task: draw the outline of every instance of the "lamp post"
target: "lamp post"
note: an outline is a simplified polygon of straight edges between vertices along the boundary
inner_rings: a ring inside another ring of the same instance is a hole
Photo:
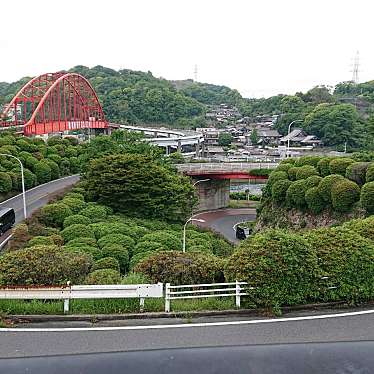
[[[186,228],[189,222],[194,221],[201,222],[205,222],[205,220],[201,219],[196,219],[192,217],[188,219],[184,225],[183,232],[183,253],[185,253],[186,249]]]
[[[210,179],[201,179],[203,180],[199,180],[194,183],[193,182],[193,186],[195,186],[199,183],[210,181]]]
[[[292,124],[296,123],[297,122],[303,122],[303,120],[295,120],[291,122],[288,126],[288,133],[287,146],[287,150],[286,157],[289,157],[290,139],[289,134],[290,136],[290,131]]]
[[[26,219],[27,218],[26,203],[25,187],[24,176],[24,170],[23,165],[21,161],[18,157],[8,154],[6,154],[0,153],[0,156],[5,156],[10,157],[15,159],[19,162],[21,169],[22,185],[23,203],[24,218]]]

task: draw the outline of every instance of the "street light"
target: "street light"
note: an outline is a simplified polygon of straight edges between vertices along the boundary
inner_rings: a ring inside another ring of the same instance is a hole
[[[194,183],[193,182],[193,186],[197,185],[199,183],[210,181],[210,179],[201,179],[203,180],[199,180]]]
[[[288,135],[287,146],[287,150],[286,157],[290,157],[287,155],[289,155],[290,141],[290,136],[289,138],[290,132],[290,130],[293,123],[299,122],[303,122],[303,120],[295,120],[291,122],[288,127]]]
[[[10,157],[16,159],[19,163],[21,168],[22,184],[23,202],[24,217],[25,219],[27,218],[26,203],[25,187],[24,176],[24,170],[23,165],[20,159],[10,154],[6,154],[0,153],[0,156],[5,156]]]
[[[186,250],[186,228],[189,222],[193,221],[202,222],[202,223],[206,221],[202,219],[196,219],[192,217],[186,221],[186,222],[184,226],[183,233],[183,252],[187,251]]]

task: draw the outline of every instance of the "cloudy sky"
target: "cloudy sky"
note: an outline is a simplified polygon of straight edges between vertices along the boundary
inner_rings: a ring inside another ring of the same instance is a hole
[[[306,90],[318,84],[334,85],[338,82],[351,79],[354,56],[359,50],[360,60],[360,82],[374,79],[373,17],[374,11],[374,1],[370,0],[167,0],[56,0],[52,1],[36,0],[16,0],[1,3],[1,18],[0,51],[1,56],[0,81],[14,81],[23,76],[29,76],[66,69],[79,64],[89,66],[102,65],[116,69],[125,68],[152,72],[156,76],[171,79],[193,78],[195,63],[198,68],[198,81],[226,85],[238,89],[245,97],[260,97]]]

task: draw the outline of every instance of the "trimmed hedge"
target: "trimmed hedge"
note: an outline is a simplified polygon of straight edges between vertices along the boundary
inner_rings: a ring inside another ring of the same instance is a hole
[[[374,181],[374,163],[371,163],[368,167],[366,174],[366,182],[370,182]]]
[[[305,182],[308,189],[313,187],[317,187],[323,178],[317,175],[314,175],[307,178],[306,178]]]
[[[306,179],[309,177],[314,176],[318,176],[318,172],[315,167],[309,165],[305,165],[301,167],[297,170],[296,175],[296,180],[299,180]]]
[[[133,255],[144,252],[158,251],[157,250],[165,251],[165,249],[163,245],[161,243],[149,241],[141,241],[143,242],[139,242],[135,247],[133,253]]]
[[[352,208],[353,204],[359,201],[360,197],[360,188],[356,183],[346,179],[338,182],[333,185],[331,192],[332,205],[334,209],[340,212],[348,212]]]
[[[41,208],[39,220],[47,226],[56,227],[62,227],[63,223],[66,218],[72,215],[72,211],[71,211],[70,207],[60,202],[52,204],[48,204]]]
[[[102,257],[112,257],[118,260],[121,272],[124,273],[128,270],[129,262],[129,251],[125,248],[119,244],[113,243],[109,244],[103,248],[102,249]]]
[[[78,214],[81,210],[85,208],[86,204],[85,202],[80,199],[65,197],[62,201],[62,203],[68,206],[74,214]]]
[[[162,244],[165,249],[170,250],[180,250],[182,247],[182,240],[180,237],[176,236],[173,232],[165,230],[160,230],[162,231],[156,231],[152,233],[145,235],[141,238],[139,242],[156,242]]]
[[[361,206],[370,214],[374,214],[374,180],[373,182],[369,182],[363,185],[361,189],[360,200]]]
[[[361,186],[365,183],[366,179],[366,172],[370,164],[371,163],[365,162],[355,162],[347,167],[345,176],[350,180],[356,183],[360,186]]]
[[[77,215],[72,215],[66,218],[65,219],[63,222],[63,227],[65,228],[74,224],[79,224],[88,225],[92,222],[91,221],[88,217],[82,215],[76,214]]]
[[[277,166],[277,168],[273,171],[283,171],[287,173],[288,173],[288,170],[293,167],[293,164],[287,163],[282,163]]]
[[[297,158],[295,162],[295,166],[299,167],[300,166],[312,166],[316,168],[319,162],[322,158],[322,156],[316,156],[310,155],[312,156],[303,156],[299,158]]]
[[[305,195],[305,194],[307,190],[307,186],[305,180],[301,180],[293,182],[292,182],[288,189],[287,188],[286,197],[286,201],[289,207],[295,207],[301,209],[305,207],[306,206]]]
[[[228,260],[225,270],[225,276],[228,281],[242,280],[248,282],[253,288],[249,294],[250,301],[259,306],[270,307],[278,307],[282,305],[290,305],[304,303],[311,300],[315,296],[318,276],[318,260],[315,252],[305,239],[299,235],[281,230],[267,230],[242,242]]]
[[[8,173],[4,172],[0,172],[0,193],[6,193],[11,191],[12,189],[12,181],[11,177]]]
[[[278,203],[280,203],[285,202],[286,198],[286,194],[288,189],[292,183],[291,181],[287,180],[277,180],[272,187],[271,191],[272,199]]]
[[[92,230],[89,226],[82,224],[74,224],[67,227],[61,231],[61,234],[64,239],[65,243],[77,238],[95,238],[95,236]]]
[[[102,205],[94,204],[95,205],[90,205],[81,210],[80,213],[81,214],[91,219],[92,222],[98,222],[106,219],[106,218],[108,214],[108,209]]]
[[[337,174],[333,174],[325,177],[321,180],[317,188],[322,198],[325,202],[330,204],[332,203],[331,192],[332,189],[334,185],[335,184],[346,179],[342,176]]]
[[[271,192],[272,187],[274,184],[276,182],[280,180],[286,180],[288,179],[288,175],[286,172],[282,171],[273,171],[268,178],[267,187]]]
[[[374,216],[371,216],[365,219],[357,219],[351,220],[345,223],[344,223],[342,227],[351,230],[356,233],[367,239],[371,240],[374,244]]]
[[[126,235],[120,234],[110,234],[105,236],[104,236],[98,240],[98,247],[103,248],[111,244],[118,244],[126,248],[131,254],[135,246],[135,241],[130,237]]]
[[[122,279],[120,274],[118,271],[111,269],[98,269],[100,270],[96,270],[91,273],[85,278],[84,283],[90,285],[103,285],[108,284],[106,285],[115,284],[120,284]]]
[[[328,176],[330,173],[329,165],[333,158],[325,157],[327,158],[322,158],[317,164],[317,169],[319,173],[322,177]]]
[[[305,194],[305,200],[309,209],[315,214],[319,214],[320,213],[325,209],[326,205],[326,204],[321,196],[317,187],[312,187],[307,190]]]
[[[343,158],[336,158],[330,161],[329,165],[329,169],[331,174],[338,174],[344,176],[346,175],[346,171],[347,167],[355,162],[353,159],[349,158],[345,158],[341,157]]]
[[[300,170],[300,167],[293,167],[288,170],[288,177],[291,181],[295,181],[296,179],[297,172]]]
[[[120,268],[118,260],[112,257],[105,257],[95,261],[95,262],[91,269],[91,272],[102,269],[112,269],[117,271],[118,273],[120,270]]]

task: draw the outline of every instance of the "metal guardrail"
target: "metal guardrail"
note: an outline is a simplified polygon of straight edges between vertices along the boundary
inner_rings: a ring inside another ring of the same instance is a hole
[[[140,310],[142,311],[144,307],[144,302],[145,298],[163,298],[163,283],[156,284],[146,284],[124,285],[71,285],[53,287],[23,286],[0,287],[0,299],[51,299],[64,301],[64,313],[69,312],[69,302],[73,299],[87,299],[126,298],[139,298],[140,302]]]
[[[200,163],[178,164],[177,169],[181,171],[196,171],[200,170],[213,171],[248,171],[252,169],[271,169],[275,168],[279,165],[275,163],[245,163],[235,163]]]
[[[225,283],[201,284],[172,286],[170,283],[166,283],[165,288],[165,312],[170,312],[171,308],[171,300],[190,299],[220,297],[235,297],[236,305],[239,309],[241,302],[241,296],[245,296],[247,295],[242,286],[247,285],[249,283],[236,281],[237,282]],[[251,289],[247,287],[244,289]]]

